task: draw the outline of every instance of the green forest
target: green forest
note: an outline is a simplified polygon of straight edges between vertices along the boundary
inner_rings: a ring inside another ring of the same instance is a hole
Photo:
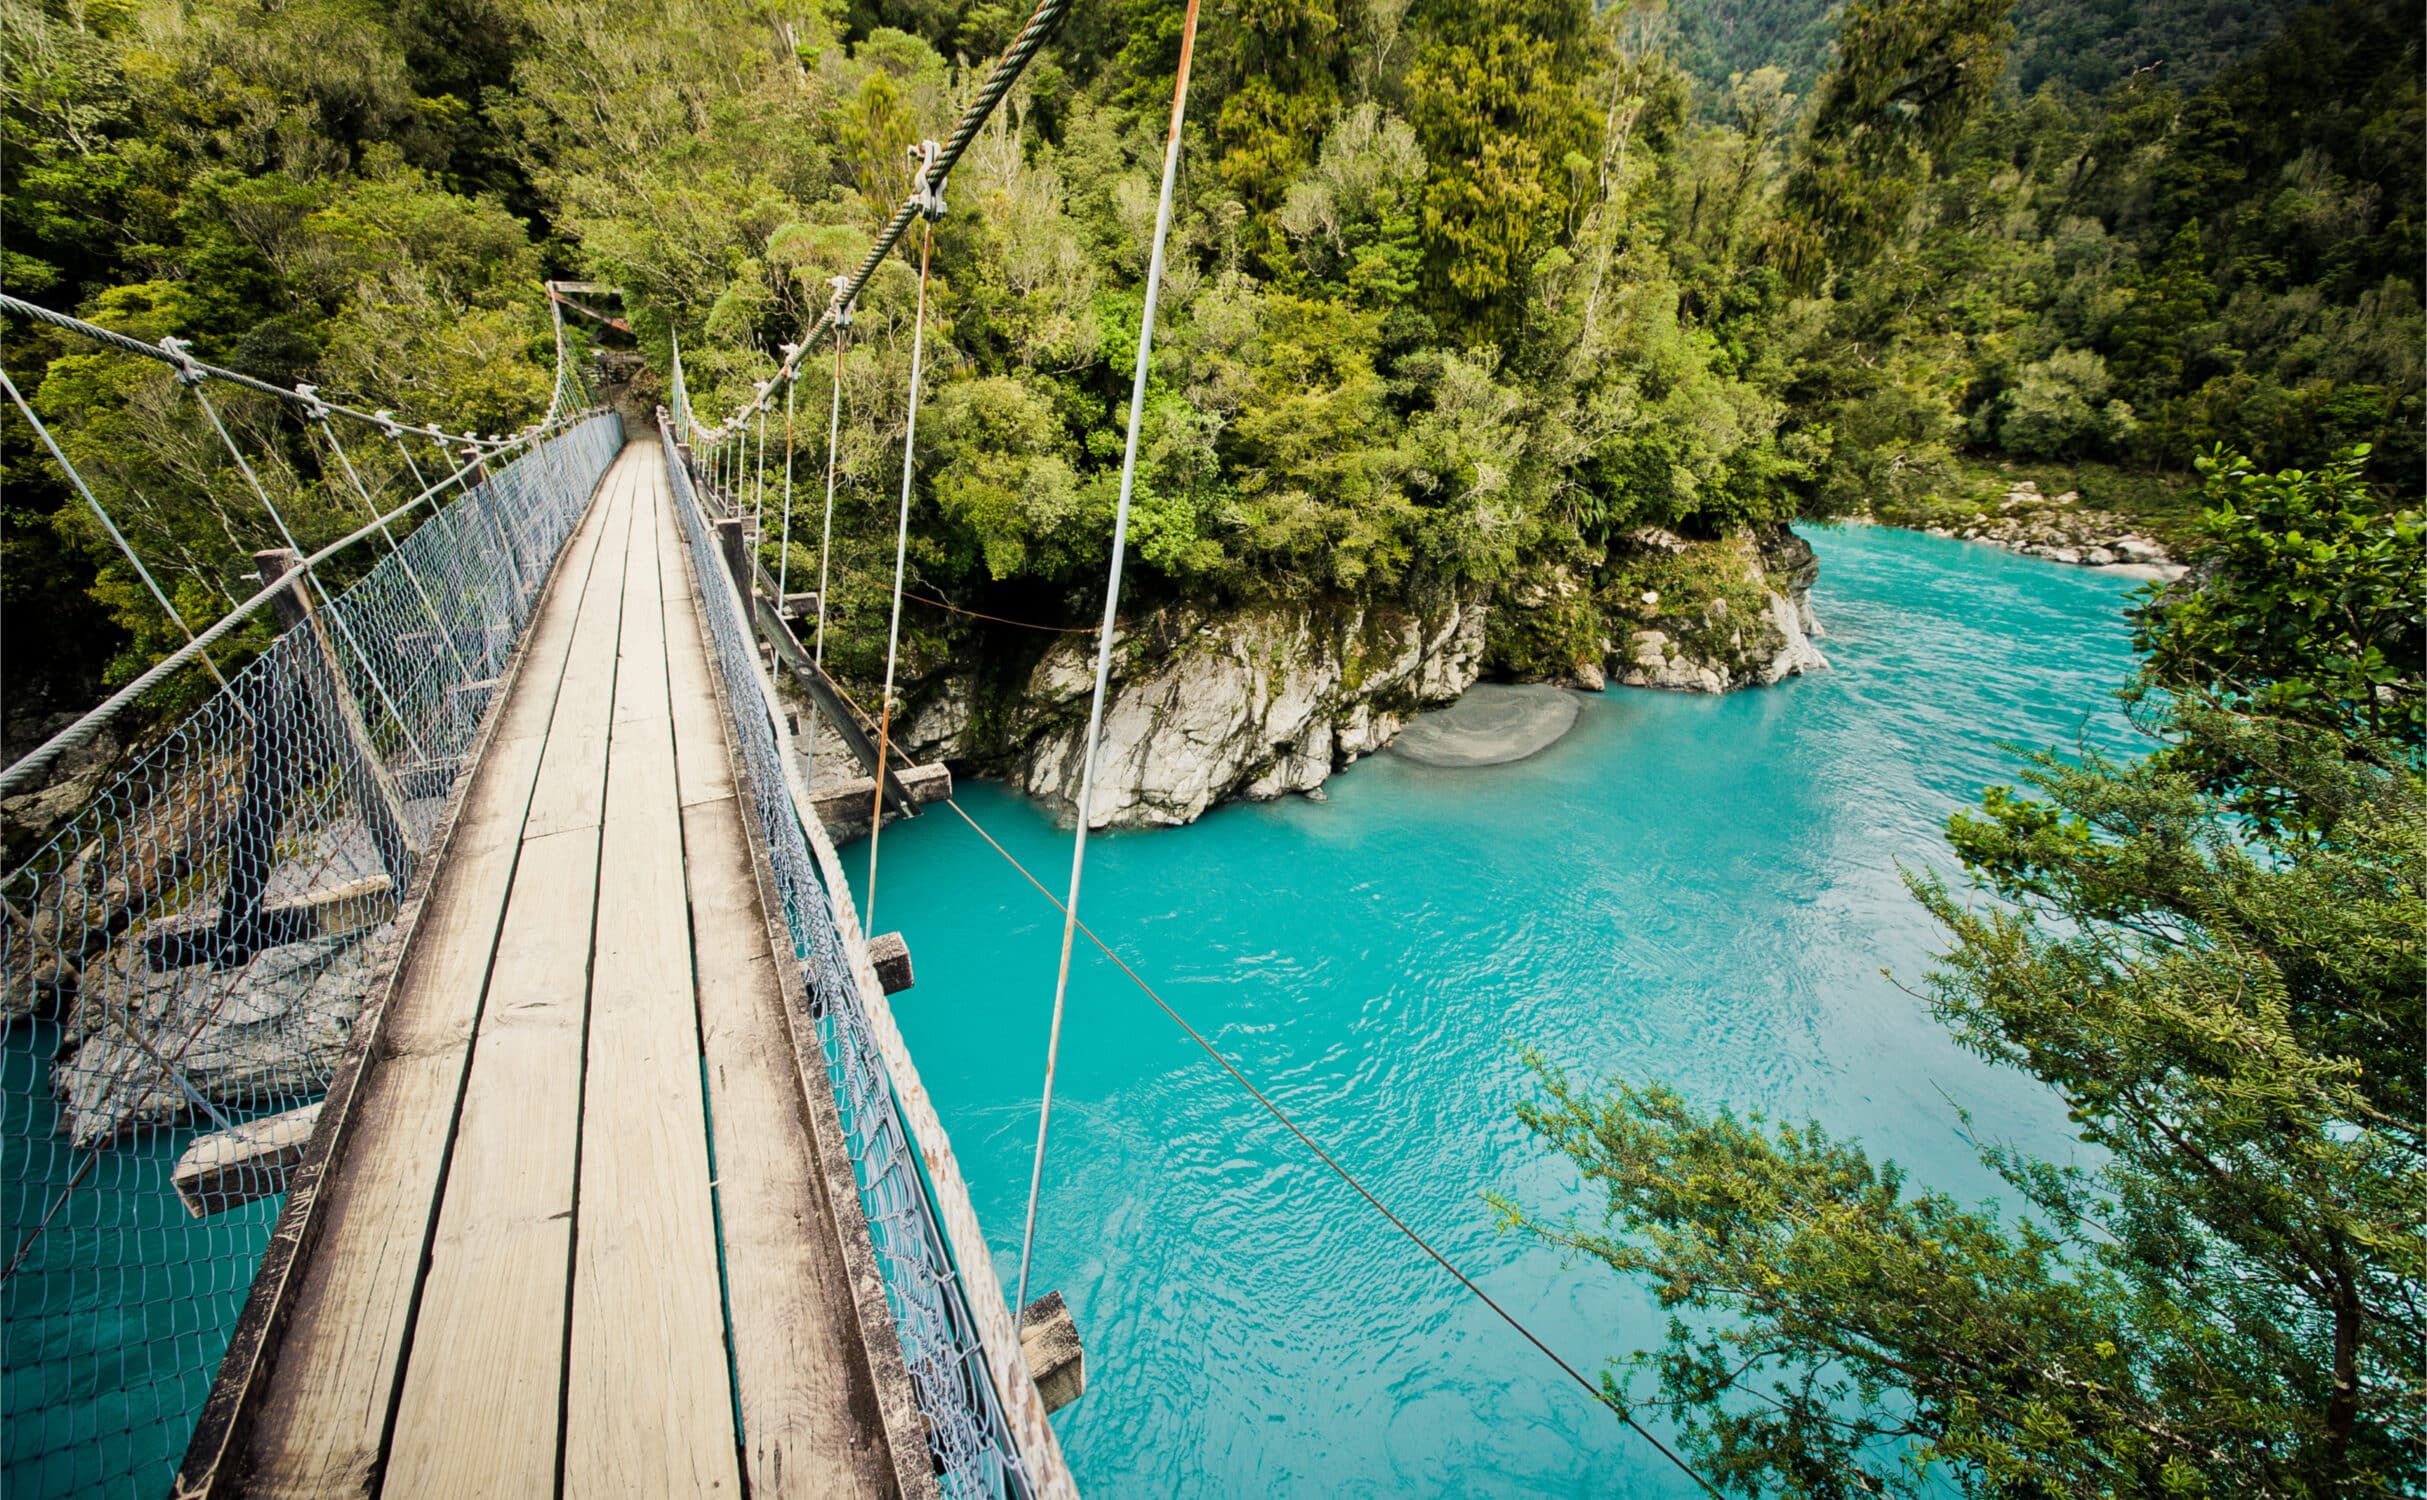
[[[2070,1166],[1981,1143],[2014,1202],[1973,1204],[1912,1187],[1878,1144],[1705,1105],[1644,1079],[1577,1080],[1546,1058],[1522,1118],[1607,1213],[1579,1223],[1501,1202],[1504,1221],[1637,1280],[1676,1318],[1662,1348],[1606,1351],[1606,1399],[1675,1433],[1699,1474],[1732,1495],[2331,1496],[2417,1494],[2427,1478],[2420,1036],[2427,859],[2420,498],[2427,469],[2427,24],[2395,0],[2162,7],[2116,0],[1295,0],[1214,0],[1204,14],[1131,523],[1128,610],[1316,599],[1489,601],[1489,674],[1566,681],[1642,606],[1693,619],[1726,583],[1642,542],[1653,530],[1708,544],[1829,517],[1930,525],[2030,477],[2132,517],[2194,564],[2191,583],[2138,597],[2130,701],[2147,756],[2039,755],[1949,828],[1969,885],[1917,869],[1908,884],[1947,939],[1936,968],[1900,978],[1970,1052],[2046,1082],[2092,1151]],[[642,358],[625,399],[662,402],[677,340],[695,408],[713,422],[746,402],[911,188],[910,148],[944,134],[1026,13],[1000,0],[285,0],[3,0],[5,290],[269,379],[495,432],[541,414],[555,378],[548,275],[617,286]],[[956,170],[936,229],[909,551],[912,588],[1007,619],[1071,627],[1099,610],[1182,8],[1165,0],[1088,0],[1072,13]],[[240,590],[265,525],[195,433],[166,371],[11,324],[7,366],[198,627]],[[11,412],[5,423],[6,745],[19,751],[179,641]],[[876,275],[843,348],[830,658],[855,683],[881,672],[919,270],[914,239]],[[324,539],[354,525],[307,435],[231,397],[301,526]],[[770,483],[822,493],[826,349],[765,437]],[[967,616],[911,618],[907,677],[966,649],[1013,650]],[[786,562],[797,579],[820,564],[801,526]]]
[[[1496,670],[1552,677],[1598,654],[1611,614],[1642,585],[1625,539],[1646,526],[1707,538],[1808,517],[1968,506],[2003,472],[2047,472],[2164,530],[2189,519],[2193,460],[2219,443],[2266,467],[2317,466],[2362,443],[2369,491],[2389,503],[2417,495],[2421,464],[2421,111],[2418,18],[2383,0],[2332,0],[2236,58],[2145,68],[2167,37],[1991,0],[1872,0],[1846,11],[1823,62],[1703,46],[1727,9],[1551,1],[1245,4],[1207,12],[1132,535],[1141,601],[1245,602],[1284,595],[1558,597],[1558,606],[1495,612]],[[257,374],[495,430],[544,404],[553,352],[538,277],[569,273],[620,286],[658,386],[675,335],[708,420],[744,400],[909,185],[905,148],[939,133],[1023,16],[1003,5],[457,0],[302,0],[281,6],[8,0],[6,289]],[[913,520],[917,584],[978,609],[1043,622],[1080,618],[1105,544],[1178,12],[1122,0],[1078,7],[956,175],[936,244],[932,380]],[[5,586],[10,637],[54,643],[13,684],[11,742],[158,658],[176,638],[11,420]],[[198,620],[242,573],[256,518],[164,498],[191,465],[150,372],[13,329],[12,365]],[[916,267],[897,255],[871,290],[846,358],[835,598],[847,672],[869,663],[899,460]],[[309,525],[316,461],[299,452],[289,484]],[[795,441],[796,469],[820,472],[813,412]]]

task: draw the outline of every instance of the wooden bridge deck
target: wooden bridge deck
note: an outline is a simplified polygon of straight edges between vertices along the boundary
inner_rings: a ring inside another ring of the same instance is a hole
[[[689,567],[658,446],[644,439],[624,450],[556,569],[505,693],[354,1075],[330,1095],[343,1115],[306,1169],[271,1254],[182,1477],[187,1492],[273,1496],[471,1497],[887,1494],[901,1486],[884,1436],[900,1359],[870,1356],[851,1288],[857,1199],[833,1211],[757,883]]]

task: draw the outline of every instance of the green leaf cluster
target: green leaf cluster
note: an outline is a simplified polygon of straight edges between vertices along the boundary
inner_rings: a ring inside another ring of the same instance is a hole
[[[2066,1101],[2091,1165],[2059,1165],[1992,1143],[1981,1154],[2021,1199],[2021,1213],[1916,1187],[1857,1142],[1625,1079],[1579,1084],[1537,1054],[1544,1089],[1519,1115],[1576,1164],[1605,1209],[1600,1222],[1541,1222],[1505,1203],[1509,1219],[1644,1281],[1674,1313],[1665,1347],[1612,1362],[1604,1376],[1614,1401],[1671,1417],[1706,1475],[1732,1493],[2311,1497],[2413,1494],[2426,1479],[2427,1106],[2418,1041],[2427,1031],[2427,774],[2420,759],[2417,520],[2365,512],[2354,459],[2324,473],[2260,473],[2222,458],[2207,473],[2216,558],[2201,582],[2161,594],[2142,611],[2142,721],[2159,743],[2139,762],[2042,754],[1948,829],[1975,891],[1917,872],[1907,883],[1948,939],[1920,994],[1968,1050],[2041,1079]],[[2401,665],[2381,673],[2371,650],[2399,645]]]

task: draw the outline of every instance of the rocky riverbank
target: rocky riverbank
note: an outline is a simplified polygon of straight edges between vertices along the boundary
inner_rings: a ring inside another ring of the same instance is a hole
[[[1264,801],[1290,792],[1318,796],[1329,776],[1386,745],[1419,712],[1454,702],[1483,676],[1599,689],[1618,684],[1717,693],[1824,667],[1808,596],[1817,568],[1809,546],[1782,526],[1766,533],[1695,542],[1664,531],[1639,532],[1614,544],[1589,585],[1572,570],[1554,570],[1503,591],[1494,602],[1449,593],[1411,606],[1330,601],[1223,611],[1171,605],[1123,625],[1116,644],[1089,823],[1096,827],[1179,826],[1232,797]],[[1037,655],[944,671],[912,686],[893,734],[918,761],[949,760],[967,773],[998,777],[1074,817],[1093,672],[1093,638],[1074,633]],[[820,737],[819,765],[841,766],[847,755],[838,739]]]
[[[2162,543],[2135,529],[2129,518],[2084,507],[2078,492],[2070,491],[2051,497],[2042,495],[2035,481],[2023,480],[2012,485],[1993,510],[1983,507],[1970,516],[1920,528],[1934,536],[1979,542],[2069,565],[2132,568],[2136,575],[2168,582],[2183,576],[2187,570]]]
[[[1333,772],[1384,746],[1418,711],[1454,700],[1477,680],[1483,659],[1485,606],[1449,596],[1428,608],[1323,604],[1215,613],[1177,605],[1128,624],[1117,639],[1089,822],[1096,827],[1171,826],[1190,822],[1229,796],[1266,800],[1289,792],[1316,793]],[[1050,649],[1006,686],[958,674],[927,685],[913,703],[902,738],[917,759],[948,759],[1003,778],[1069,816],[1077,805],[1093,668],[1093,640],[1075,635]]]
[[[1716,693],[1749,686],[1768,686],[1829,664],[1812,640],[1823,633],[1809,600],[1819,567],[1809,544],[1785,527],[1710,541],[1693,542],[1661,530],[1639,531],[1627,540],[1635,556],[1610,594],[1609,613],[1617,627],[1608,670],[1624,685]]]

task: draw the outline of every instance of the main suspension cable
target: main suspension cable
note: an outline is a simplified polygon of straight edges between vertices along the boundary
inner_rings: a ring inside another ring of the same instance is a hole
[[[29,405],[5,370],[0,368],[0,385],[34,430],[79,494],[83,497],[113,542],[126,558],[170,622],[184,634],[189,644],[195,641],[195,633],[171,601],[44,424]],[[230,685],[206,652],[201,654],[201,663],[224,690]]]

